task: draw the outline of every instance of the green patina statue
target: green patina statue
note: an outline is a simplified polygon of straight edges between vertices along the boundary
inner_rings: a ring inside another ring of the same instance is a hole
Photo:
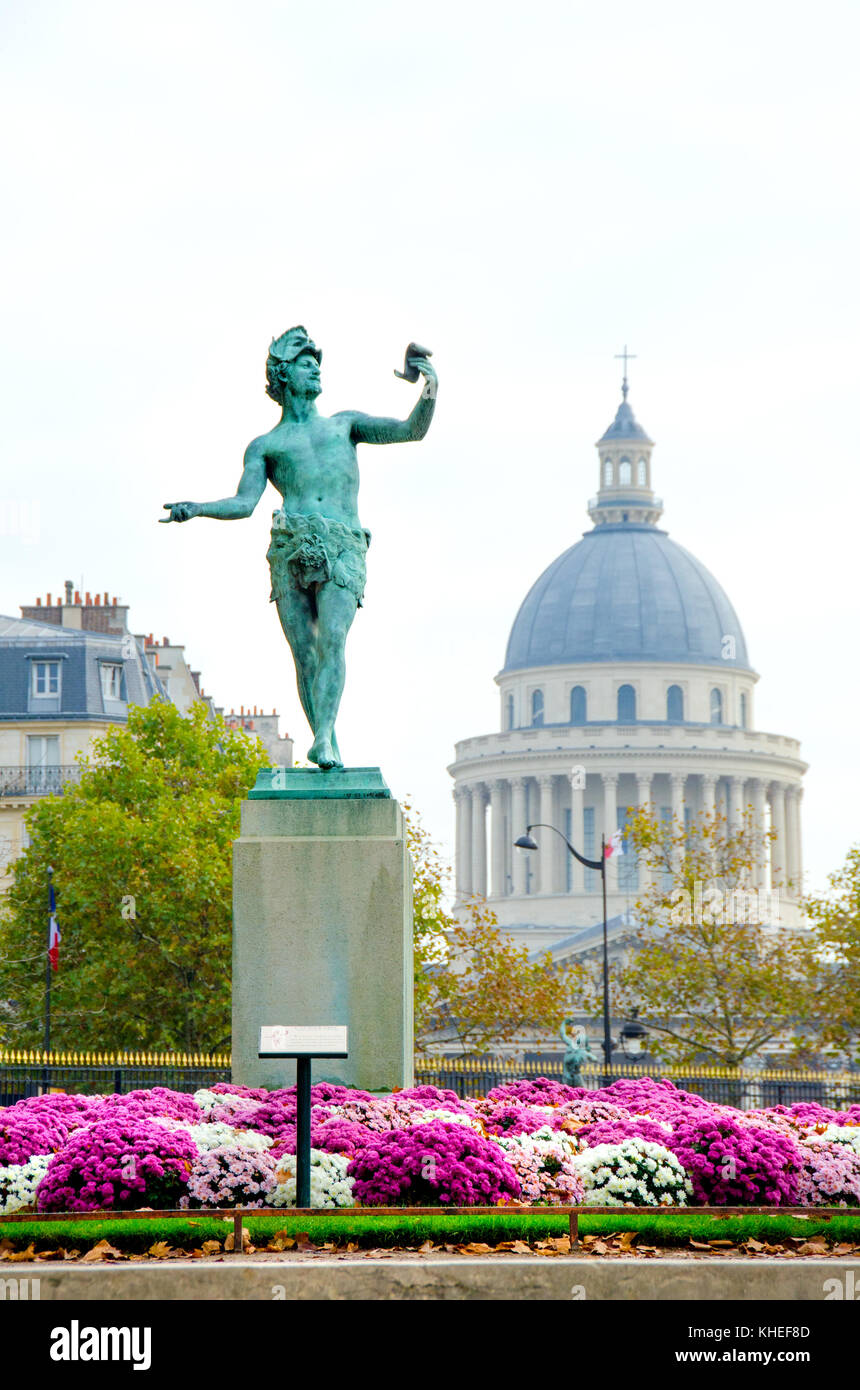
[[[413,343],[408,346],[402,379],[425,381],[418,401],[406,421],[370,416],[349,409],[327,418],[317,414],[316,399],[321,392],[320,367],[322,353],[299,325],[271,342],[266,367],[268,395],[282,408],[282,419],[271,431],[253,440],[245,451],[243,472],[235,496],[207,503],[184,502],[165,504],[170,513],[164,522],[183,522],[199,516],[228,520],[250,517],[270,480],[284,501],[274,514],[268,554],[274,602],[295,662],[299,696],[315,738],[307,756],[323,770],[342,766],[334,728],[344,686],[346,638],[364,593],[366,553],[371,534],[360,526],[357,508],[359,478],[355,445],[418,441],[426,435],[434,412],[438,381],[427,350]]]
[[[575,1021],[568,1017],[563,1023],[560,1032],[560,1036],[566,1047],[563,1063],[563,1079],[565,1084],[574,1087],[582,1087],[581,1067],[587,1060],[594,1060],[592,1055],[585,1030],[579,1030],[571,1037],[566,1030],[569,1025],[573,1026]]]

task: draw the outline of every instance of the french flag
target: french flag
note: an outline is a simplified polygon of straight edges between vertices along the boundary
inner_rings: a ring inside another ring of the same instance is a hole
[[[623,831],[619,829],[612,834],[609,840],[605,843],[604,852],[604,856],[607,861],[616,855],[623,855],[624,853],[622,840],[623,836]]]
[[[53,881],[50,882],[50,910],[48,955],[52,970],[57,972],[59,965],[59,947],[61,940],[61,934],[58,926],[56,914],[56,902]]]

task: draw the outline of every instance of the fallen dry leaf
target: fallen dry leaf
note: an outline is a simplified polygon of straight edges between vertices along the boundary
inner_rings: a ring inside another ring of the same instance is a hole
[[[93,1262],[107,1258],[124,1258],[123,1253],[111,1245],[108,1240],[104,1239],[95,1244],[83,1257],[81,1262]]]
[[[718,1247],[724,1247],[733,1248],[737,1242],[727,1239],[715,1239],[708,1242],[708,1243],[711,1248]]]
[[[817,1236],[800,1245],[797,1251],[798,1255],[825,1255],[829,1254],[828,1246],[826,1241],[823,1237]]]
[[[222,1243],[214,1239],[209,1239],[204,1241],[201,1247],[202,1253],[207,1256],[210,1256],[220,1252]]]
[[[359,1248],[358,1242],[348,1242],[346,1248],[346,1254],[355,1253]],[[425,1245],[421,1247],[421,1251],[424,1252],[428,1250],[432,1250],[434,1248],[430,1242],[425,1242]]]
[[[14,1251],[14,1245],[12,1241],[7,1238],[3,1238],[0,1242],[0,1260],[8,1258],[9,1254]]]
[[[418,1253],[430,1253],[436,1248],[428,1238],[418,1249]],[[347,1244],[347,1251],[359,1249],[357,1245],[353,1245]]]
[[[68,1249],[64,1248],[60,1251],[63,1260],[72,1260],[80,1258],[80,1250],[76,1248],[72,1248]]]
[[[639,1232],[635,1231],[626,1231],[620,1234],[619,1243],[619,1248],[623,1251],[632,1250],[635,1241],[638,1240]]]
[[[531,1248],[527,1243],[520,1240],[512,1240],[514,1241],[502,1242],[497,1246],[497,1250],[506,1251],[519,1254],[531,1254]]]
[[[316,1248],[308,1232],[298,1232],[295,1238],[297,1247],[301,1251]]]
[[[249,1231],[243,1227],[242,1232],[242,1240],[241,1249],[243,1253],[255,1253],[256,1247],[252,1244]],[[235,1245],[234,1233],[232,1232],[226,1236],[223,1247],[225,1252],[233,1252]]]
[[[658,1252],[656,1247],[655,1247],[641,1245],[636,1248],[636,1253],[643,1255],[656,1255]]]
[[[761,1242],[751,1237],[747,1238],[742,1247],[744,1250],[756,1253],[764,1251],[765,1245]]]
[[[700,1242],[690,1237],[689,1242],[690,1246],[696,1249],[710,1251],[710,1245],[706,1242]]]
[[[473,1242],[472,1243],[460,1244],[455,1247],[457,1252],[463,1254],[484,1254],[490,1252],[491,1248],[488,1244]]]
[[[167,1258],[173,1253],[173,1249],[167,1242],[162,1240],[154,1243],[148,1250],[148,1255],[158,1259],[161,1258]]]
[[[296,1240],[283,1230],[275,1233],[266,1246],[267,1251],[275,1253],[296,1247]],[[207,1246],[204,1244],[204,1251]]]
[[[857,1252],[860,1247],[851,1244],[841,1243],[834,1247],[831,1253],[835,1255],[849,1255]]]
[[[33,1242],[24,1251],[16,1252],[12,1250],[4,1254],[3,1258],[9,1262],[27,1262],[35,1260],[36,1256]]]

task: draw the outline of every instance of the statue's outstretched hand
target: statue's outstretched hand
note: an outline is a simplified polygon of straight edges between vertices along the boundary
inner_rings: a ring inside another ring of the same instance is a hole
[[[184,522],[198,515],[199,511],[198,504],[191,502],[180,502],[171,504],[163,504],[165,508],[169,510],[170,515],[164,518],[159,518],[159,523],[180,522]]]
[[[408,364],[414,367],[424,378],[424,386],[421,394],[428,399],[435,399],[438,389],[438,376],[428,357],[416,356],[408,357]]]

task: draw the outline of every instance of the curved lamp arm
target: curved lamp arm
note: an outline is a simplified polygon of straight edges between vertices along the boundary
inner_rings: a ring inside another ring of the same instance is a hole
[[[604,873],[604,860],[594,861],[583,856],[570,844],[565,835],[554,826],[544,823],[534,823],[527,826],[526,831],[526,836],[520,837],[522,841],[530,836],[530,832],[535,828],[546,828],[551,830],[562,839],[570,852],[582,865]],[[520,847],[528,849],[533,848],[537,850],[538,846],[533,841],[531,845],[524,844]],[[520,841],[516,841],[515,845],[520,845]]]

